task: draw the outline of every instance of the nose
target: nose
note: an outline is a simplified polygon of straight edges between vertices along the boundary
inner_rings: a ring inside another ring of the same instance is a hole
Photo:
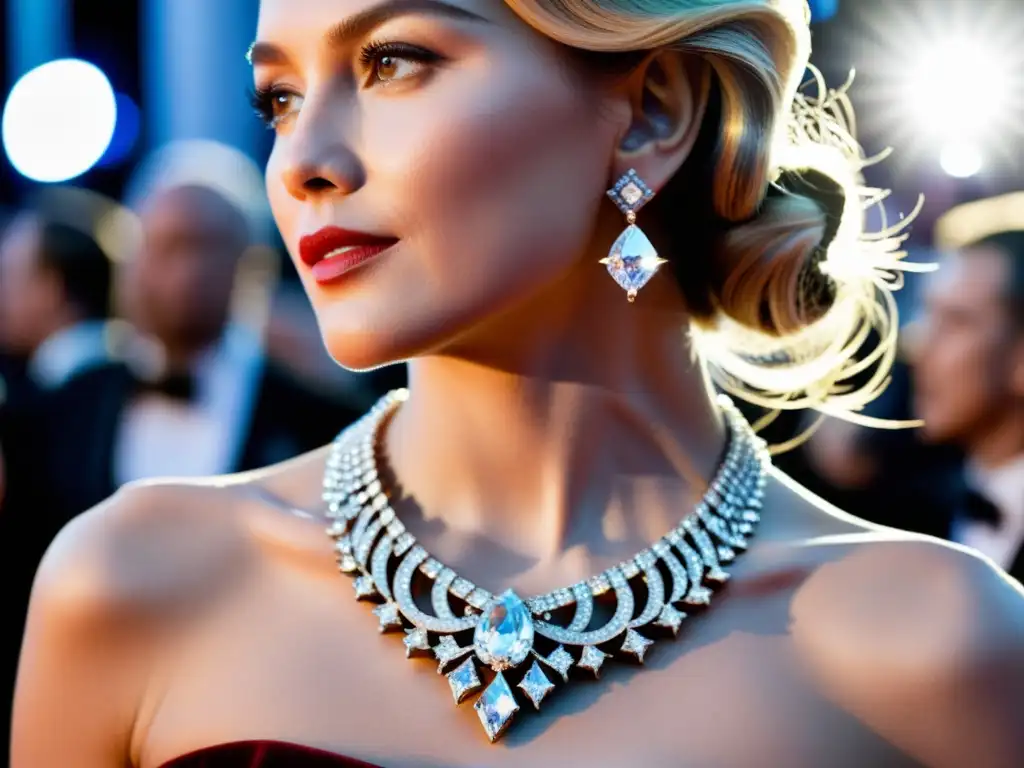
[[[286,156],[281,166],[284,185],[290,195],[300,202],[313,202],[352,194],[365,183],[365,171],[347,139],[346,111],[330,108],[327,104],[315,105],[308,102],[299,115],[293,131],[286,141]]]

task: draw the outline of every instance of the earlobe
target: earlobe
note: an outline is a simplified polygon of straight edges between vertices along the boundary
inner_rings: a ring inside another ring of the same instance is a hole
[[[629,83],[632,113],[630,125],[619,142],[617,164],[622,169],[633,168],[656,189],[664,186],[687,159],[699,134],[706,109],[710,84],[710,72],[705,62],[697,57],[674,51],[660,51],[649,58],[634,74]]]

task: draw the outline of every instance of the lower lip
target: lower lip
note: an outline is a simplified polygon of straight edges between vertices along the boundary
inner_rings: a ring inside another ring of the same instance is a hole
[[[316,263],[311,269],[314,279],[321,284],[332,283],[358,267],[373,259],[392,247],[393,244],[381,244],[362,246],[349,249],[335,255],[331,255]]]

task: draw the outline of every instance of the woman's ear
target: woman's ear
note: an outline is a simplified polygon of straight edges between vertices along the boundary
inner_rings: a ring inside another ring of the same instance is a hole
[[[707,106],[711,74],[706,62],[695,55],[665,50],[651,55],[631,76],[627,84],[631,115],[629,126],[621,138],[616,151],[615,168],[620,174],[633,167],[649,187],[657,191],[678,171],[690,154],[700,132]]]

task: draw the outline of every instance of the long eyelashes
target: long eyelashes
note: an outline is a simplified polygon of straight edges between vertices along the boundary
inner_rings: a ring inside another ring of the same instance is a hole
[[[266,88],[254,88],[250,90],[250,102],[258,118],[270,129],[276,128],[281,121],[294,113],[297,109],[293,102],[301,102],[302,97],[298,94],[283,88],[274,86]]]
[[[383,64],[400,62],[413,63],[423,65],[429,65],[438,63],[443,60],[442,56],[432,51],[422,47],[402,42],[382,41],[368,42],[362,49],[359,58],[360,62],[364,68],[368,69],[371,76],[378,76]]]
[[[258,118],[269,126],[273,120],[273,107],[274,89],[270,88],[264,88],[254,87],[249,89],[248,95],[250,103]]]
[[[395,41],[376,41],[365,44],[359,54],[358,60],[364,79],[364,88],[369,88],[419,80],[429,72],[430,68],[446,60],[440,54],[422,47]],[[250,102],[258,118],[270,129],[276,129],[283,120],[296,113],[303,97],[294,91],[279,86],[253,87],[249,93]]]

